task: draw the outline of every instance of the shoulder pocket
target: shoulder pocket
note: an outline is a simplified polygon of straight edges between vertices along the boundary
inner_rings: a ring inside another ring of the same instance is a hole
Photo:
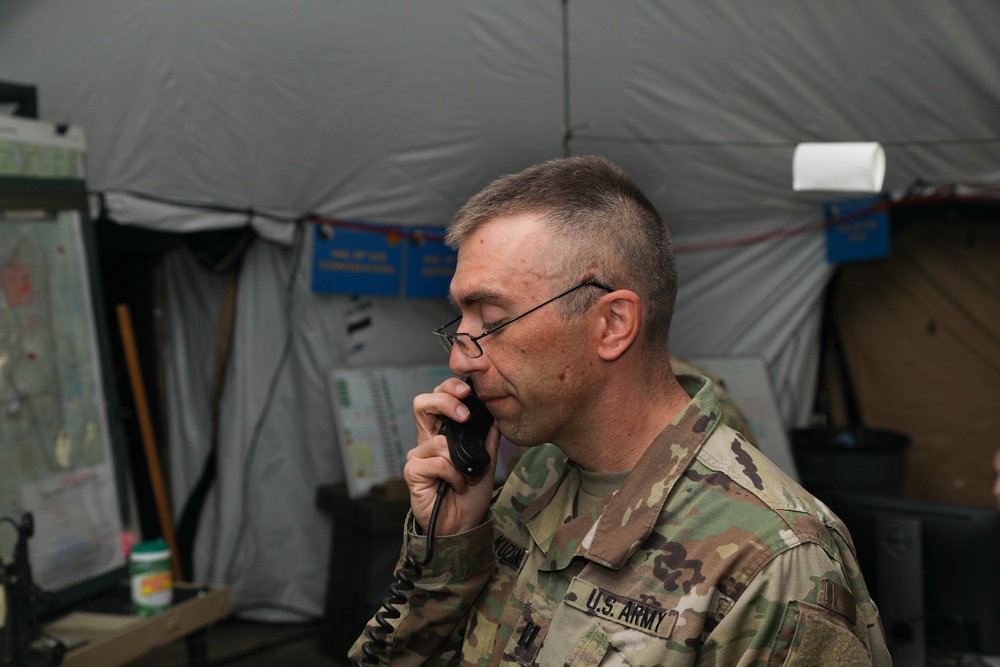
[[[767,663],[768,667],[786,667],[825,664],[835,656],[837,664],[850,665],[867,665],[871,663],[871,656],[854,629],[843,616],[832,612],[823,607],[799,601],[794,601],[787,604],[780,629],[771,647],[771,654]]]

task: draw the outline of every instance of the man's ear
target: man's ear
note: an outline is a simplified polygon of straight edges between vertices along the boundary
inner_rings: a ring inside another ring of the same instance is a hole
[[[602,330],[598,344],[598,354],[604,361],[615,361],[634,345],[642,324],[642,304],[640,298],[635,293],[628,290],[619,290],[606,296],[607,302],[602,304]]]

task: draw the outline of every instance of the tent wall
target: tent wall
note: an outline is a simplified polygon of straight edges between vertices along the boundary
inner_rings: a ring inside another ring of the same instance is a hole
[[[429,331],[453,317],[447,300],[410,300],[315,294],[309,290],[309,264],[301,258],[310,252],[311,227],[299,229],[301,244],[291,247],[258,241],[248,250],[240,272],[232,348],[219,415],[218,475],[200,520],[194,554],[194,576],[199,581],[226,582],[231,588],[233,610],[251,617],[283,620],[321,616],[332,532],[329,518],[315,507],[317,488],[344,480],[327,378],[333,368],[414,363],[446,363],[446,355]],[[169,447],[175,516],[179,516],[211,450],[212,416],[209,408],[216,347],[216,329],[226,280],[199,265],[186,249],[178,249],[164,259],[166,341],[164,350],[169,412]],[[369,327],[349,326],[367,318]]]
[[[839,275],[835,313],[864,425],[902,432],[911,436],[905,493],[909,496],[947,502],[994,505],[991,494],[993,453],[999,445],[1000,417],[995,404],[1000,390],[1000,212],[996,210],[985,219],[971,220],[961,213],[933,213],[895,224],[891,257],[842,267]],[[838,423],[846,423],[842,408],[835,413]]]

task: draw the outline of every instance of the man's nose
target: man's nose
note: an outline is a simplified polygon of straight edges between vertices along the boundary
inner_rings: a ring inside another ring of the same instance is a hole
[[[452,373],[457,376],[465,376],[474,371],[483,371],[488,367],[489,361],[485,353],[476,358],[471,358],[456,344],[452,348],[449,360],[449,367]],[[475,347],[475,342],[471,344]]]

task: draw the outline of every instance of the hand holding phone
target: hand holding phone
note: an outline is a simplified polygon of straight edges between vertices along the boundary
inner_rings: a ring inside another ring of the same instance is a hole
[[[492,422],[492,417],[480,399],[471,396],[472,383],[466,381],[468,388],[461,388],[462,379],[453,377],[445,380],[432,392],[414,396],[414,414],[418,437],[417,445],[408,452],[403,474],[410,492],[411,508],[416,523],[424,532],[428,530],[438,498],[445,498],[440,504],[440,516],[434,534],[454,535],[479,527],[488,511],[493,492],[491,471],[494,465],[500,436]],[[459,402],[469,411],[465,421],[461,421]]]
[[[462,400],[470,412],[470,418],[463,424],[442,416],[442,423],[439,433],[446,436],[452,464],[466,476],[474,478],[480,476],[490,465],[491,459],[486,447],[485,442],[494,418],[483,402],[477,395],[471,381],[465,379],[471,390],[469,396]]]

